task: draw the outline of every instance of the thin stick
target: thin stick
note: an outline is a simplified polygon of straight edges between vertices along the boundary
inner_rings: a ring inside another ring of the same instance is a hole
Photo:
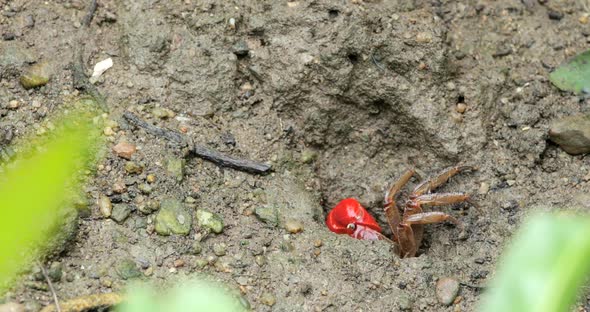
[[[181,134],[175,131],[158,127],[148,123],[131,112],[126,112],[122,115],[130,124],[144,129],[150,134],[161,137],[173,142],[178,143],[184,146],[188,146],[192,154],[198,157],[212,162],[219,166],[232,168],[241,171],[257,174],[267,174],[271,172],[272,168],[270,165],[246,159],[241,159],[226,155],[212,149],[199,145],[195,145],[188,143],[187,139]]]
[[[42,263],[39,261],[38,260],[38,264],[41,269],[42,274],[46,280],[48,284],[49,288],[52,293],[55,305],[57,312],[61,312],[61,310],[60,305],[58,300],[57,295],[54,288],[50,278],[48,275],[46,270]]]
[[[73,61],[70,65],[70,69],[72,72],[72,79],[74,88],[87,93],[98,103],[102,110],[108,111],[106,99],[94,85],[90,83],[85,73],[86,71],[86,67],[84,63],[83,53],[84,49],[84,40],[88,37],[86,33],[88,30],[92,19],[97,9],[97,0],[91,0],[89,8],[82,22],[83,27],[80,29],[73,57]]]

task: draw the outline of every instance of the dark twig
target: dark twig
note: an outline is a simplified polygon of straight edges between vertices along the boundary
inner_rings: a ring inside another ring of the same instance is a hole
[[[189,147],[191,153],[198,157],[212,162],[219,166],[232,168],[241,171],[257,174],[268,174],[272,169],[270,165],[246,159],[241,159],[232,157],[200,145],[194,145],[190,143],[178,132],[158,127],[150,124],[141,119],[137,116],[130,112],[126,112],[122,115],[129,123],[137,127],[144,128],[149,133],[156,136],[162,137],[170,141]]]
[[[61,310],[60,305],[58,300],[57,295],[54,288],[50,278],[48,275],[46,270],[43,264],[39,261],[38,260],[38,264],[41,270],[42,274],[46,280],[53,297],[56,309],[57,312],[61,312]]]
[[[208,160],[220,166],[232,168],[238,170],[256,174],[266,174],[270,172],[271,166],[267,164],[256,162],[251,160],[243,159],[239,159],[224,155],[216,151],[207,148],[203,146],[195,145],[190,151],[198,157]]]
[[[87,13],[84,18],[82,24],[85,27],[89,27],[92,20],[96,11],[97,7],[97,0],[91,0],[91,3]]]
[[[134,114],[130,112],[126,112],[122,115],[129,123],[137,127],[143,128],[149,133],[155,136],[162,137],[170,141],[181,144],[181,145],[188,146],[188,144],[184,137],[179,133],[174,131],[158,127],[150,124],[140,118]]]
[[[89,80],[85,73],[86,71],[86,67],[84,63],[83,53],[84,49],[84,44],[83,40],[87,37],[85,35],[89,28],[89,27],[97,8],[97,0],[92,0],[88,10],[82,22],[83,27],[80,30],[74,54],[74,59],[70,67],[72,74],[73,85],[75,89],[85,92],[95,100],[103,110],[107,111],[106,99]]]

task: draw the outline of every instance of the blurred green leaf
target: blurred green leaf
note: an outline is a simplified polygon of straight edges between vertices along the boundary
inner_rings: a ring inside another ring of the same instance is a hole
[[[0,286],[5,285],[34,257],[33,250],[47,238],[45,230],[51,227],[61,215],[60,208],[72,205],[73,191],[79,189],[82,173],[96,157],[99,143],[100,131],[93,118],[96,114],[88,109],[70,109],[51,122],[52,130],[41,136],[29,136],[16,145],[18,152],[16,159],[2,167],[3,171],[0,175]]]
[[[579,54],[565,64],[562,65],[552,72],[549,77],[551,82],[560,89],[566,91],[571,91],[579,94],[582,93],[590,93],[590,50]]]
[[[227,312],[245,312],[249,310],[240,299],[240,298],[229,293],[219,285],[203,280],[184,281],[171,290],[163,294],[154,295],[154,290],[145,286],[136,286],[131,288],[127,300],[117,307],[117,312],[198,312],[204,311]]]
[[[540,215],[534,217],[524,225],[501,262],[499,270],[488,292],[484,298],[480,311],[486,312],[499,311],[509,312],[514,311],[524,312],[528,311],[543,312],[569,311],[570,307],[574,302],[580,288],[590,272],[590,217],[571,216],[561,215]]]

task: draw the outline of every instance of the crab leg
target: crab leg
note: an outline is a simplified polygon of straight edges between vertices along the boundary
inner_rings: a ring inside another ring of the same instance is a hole
[[[384,211],[389,225],[393,233],[394,241],[398,239],[398,226],[401,220],[401,217],[397,206],[395,203],[395,197],[401,189],[411,178],[415,173],[414,169],[409,169],[394,183],[386,193],[385,198],[385,204]]]
[[[453,223],[458,227],[463,228],[462,223],[455,218],[443,212],[425,212],[421,213],[415,214],[409,216],[403,221],[409,225],[422,225],[427,224],[438,223],[446,221],[449,221]]]
[[[452,177],[460,172],[468,170],[475,170],[475,168],[471,166],[455,166],[446,169],[437,175],[433,177],[431,177],[417,185],[414,190],[412,194],[416,196],[423,195],[421,194],[427,193],[435,189],[446,182]]]

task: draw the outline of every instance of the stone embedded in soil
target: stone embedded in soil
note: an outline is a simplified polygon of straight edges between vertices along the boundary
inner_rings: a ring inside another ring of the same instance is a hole
[[[279,222],[279,212],[277,208],[273,206],[260,206],[255,209],[255,214],[258,219],[263,222],[270,225],[274,226],[274,227],[278,226]]]
[[[53,262],[47,270],[47,274],[50,279],[55,282],[57,282],[61,281],[63,274],[63,265],[59,262]]]
[[[134,261],[130,259],[124,259],[124,260],[117,264],[115,269],[120,278],[124,279],[125,280],[135,278],[142,276],[141,272]]]
[[[293,234],[298,233],[303,231],[303,224],[301,221],[292,219],[288,219],[287,221],[286,219],[284,226],[285,228],[288,232]]]
[[[101,194],[98,199],[97,202],[99,209],[99,210],[103,216],[107,218],[111,216],[112,212],[112,204],[110,199],[108,196]]]
[[[224,243],[215,243],[213,246],[213,251],[215,255],[220,257],[225,255],[227,250],[227,245]]]
[[[191,251],[193,255],[198,255],[202,253],[203,248],[200,242],[198,241],[194,241],[192,245]]]
[[[139,185],[138,188],[142,193],[147,195],[151,193],[153,191],[153,187],[146,183],[143,183]]]
[[[173,199],[168,199],[161,202],[161,207],[155,219],[155,230],[159,235],[163,235],[165,236],[173,234],[185,235],[189,234],[192,224],[192,217],[188,210],[180,201]]]
[[[42,86],[48,83],[50,79],[51,75],[51,68],[48,62],[40,62],[35,64],[30,67],[21,75],[20,80],[21,85],[26,89],[29,89]]]
[[[565,151],[570,154],[575,155],[582,154],[590,152],[590,115],[578,114],[579,115],[570,116],[562,118],[553,122],[549,131],[549,138],[556,143]]]
[[[404,311],[408,311],[412,309],[412,302],[410,298],[408,296],[404,295],[400,295],[399,298],[398,302],[397,302],[400,309],[400,310]]]
[[[133,144],[123,141],[114,146],[113,147],[112,149],[115,153],[118,156],[125,159],[130,160],[132,156],[136,151],[136,146]]]
[[[444,305],[451,305],[458,294],[459,290],[459,283],[456,279],[445,277],[439,279],[436,285],[436,294],[438,301]]]
[[[260,302],[265,305],[269,306],[273,306],[276,302],[276,298],[273,294],[268,292],[264,292],[259,299]]]
[[[129,174],[139,174],[143,171],[143,167],[135,162],[131,161],[129,161],[125,163],[125,171]]]
[[[198,209],[196,212],[197,223],[199,227],[207,229],[217,234],[221,233],[223,230],[224,224],[223,220],[220,216],[205,209]]]
[[[168,162],[167,163],[166,168],[169,175],[174,178],[176,182],[180,183],[183,180],[185,171],[185,160],[183,159],[175,158],[171,158],[166,161]]]
[[[139,205],[138,206],[138,210],[144,214],[148,215],[156,211],[160,208],[160,202],[156,200],[148,200],[148,201]]]
[[[124,204],[115,204],[112,209],[112,212],[110,217],[118,223],[123,223],[129,216],[132,210],[128,205]]]
[[[154,117],[162,119],[173,118],[175,117],[175,113],[171,110],[166,108],[161,107],[157,107],[152,110],[152,114]]]

